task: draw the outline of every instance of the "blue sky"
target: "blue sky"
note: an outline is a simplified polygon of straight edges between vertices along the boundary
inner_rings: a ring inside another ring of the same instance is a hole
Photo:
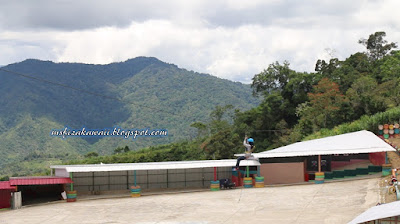
[[[331,57],[346,58],[355,52],[364,51],[364,47],[356,42],[361,38],[365,38],[377,31],[385,31],[390,42],[400,42],[400,15],[397,11],[400,7],[400,1],[392,0],[367,0],[345,1],[310,0],[300,1],[255,0],[251,1],[235,0],[220,1],[216,0],[166,1],[149,0],[145,1],[119,0],[112,1],[92,0],[81,1],[63,0],[12,1],[0,0],[0,65],[5,65],[31,58],[61,62],[76,62],[100,64],[123,61],[139,56],[151,56],[186,69],[209,74],[234,81],[249,83],[252,77],[276,61],[282,62],[287,59],[294,70],[312,72],[318,59],[327,59]]]

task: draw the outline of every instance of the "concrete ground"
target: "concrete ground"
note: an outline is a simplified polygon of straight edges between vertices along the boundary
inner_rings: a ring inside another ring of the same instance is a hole
[[[251,223],[319,223],[347,223],[367,209],[375,205],[379,200],[379,178],[373,178],[330,183],[260,188],[246,189],[222,190],[218,192],[205,191],[203,192],[183,193],[160,195],[143,196],[139,198],[121,198],[90,200],[83,200],[72,203],[60,202],[28,207],[17,210],[0,211],[0,224],[20,224],[87,223],[156,223],[175,224],[238,223],[242,224]]]

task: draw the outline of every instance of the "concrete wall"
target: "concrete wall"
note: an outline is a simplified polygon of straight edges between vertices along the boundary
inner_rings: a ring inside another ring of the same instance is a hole
[[[304,182],[304,174],[305,166],[304,162],[298,162],[294,163],[269,163],[261,164],[260,171],[261,176],[265,176],[264,177],[265,184],[280,184],[295,183]]]
[[[136,179],[137,185],[140,185],[142,189],[156,189],[179,188],[209,188],[210,184],[210,181],[214,179],[214,168],[198,168],[194,169],[181,169],[159,170],[146,170],[136,171]],[[80,192],[127,190],[130,186],[134,185],[134,171],[114,171],[112,172],[97,172],[77,173],[73,173],[74,189]],[[228,178],[232,178],[231,167],[224,167],[222,168],[217,168],[217,179]],[[70,185],[67,183],[67,190],[69,190]]]

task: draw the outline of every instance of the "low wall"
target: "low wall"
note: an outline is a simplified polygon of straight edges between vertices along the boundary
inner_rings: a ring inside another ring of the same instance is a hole
[[[305,176],[304,174],[305,166],[304,162],[297,162],[295,163],[269,163],[261,164],[260,171],[261,176],[263,176],[265,184],[282,184],[295,183],[304,182],[304,178]]]

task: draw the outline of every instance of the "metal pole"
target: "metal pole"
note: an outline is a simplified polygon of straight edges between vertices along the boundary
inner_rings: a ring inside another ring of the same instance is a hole
[[[71,182],[70,187],[71,191],[73,191],[73,183]],[[71,171],[70,176],[71,181],[72,180],[73,178],[73,174]]]
[[[321,172],[321,155],[318,155],[318,172]]]
[[[94,172],[92,172],[92,190],[95,191],[94,186],[95,186],[94,181],[95,183],[95,179]]]
[[[134,185],[136,188],[137,183],[136,185],[136,169],[134,172]]]
[[[129,171],[127,171],[126,174],[127,188],[128,190],[129,188]]]
[[[217,169],[218,168],[214,167],[214,181],[218,180],[217,179]]]
[[[247,171],[247,177],[249,177],[249,166],[246,167]]]
[[[169,186],[169,174],[168,169],[166,170],[167,174],[167,189]]]
[[[203,188],[205,185],[205,181],[204,172],[204,168],[202,168],[202,180]]]

